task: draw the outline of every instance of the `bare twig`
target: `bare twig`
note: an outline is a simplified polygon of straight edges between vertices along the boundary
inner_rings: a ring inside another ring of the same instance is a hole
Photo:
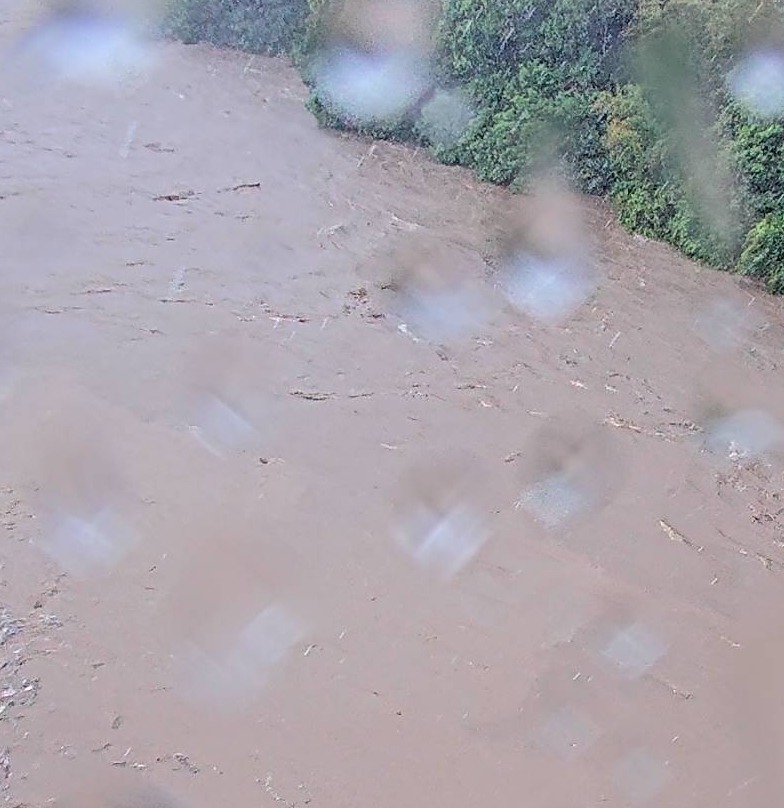
[[[242,190],[251,189],[259,189],[263,186],[260,181],[242,183],[222,189],[218,192],[234,192]]]
[[[674,528],[665,521],[660,519],[659,521],[659,525],[661,529],[668,537],[671,541],[681,543],[696,550],[697,552],[701,552],[705,549],[702,545],[697,545]]]
[[[185,190],[187,191],[164,194],[153,197],[153,201],[165,201],[174,202],[185,201],[195,196],[196,192],[192,190]]]
[[[288,395],[310,401],[322,401],[335,398],[335,394],[327,392],[311,391],[294,390],[290,391]]]

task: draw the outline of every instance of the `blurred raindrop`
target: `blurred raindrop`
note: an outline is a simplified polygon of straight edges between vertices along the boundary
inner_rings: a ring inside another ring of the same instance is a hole
[[[420,0],[348,0],[334,6],[323,20],[327,43],[312,69],[317,98],[332,112],[360,123],[394,120],[412,112],[431,88],[430,50],[431,44],[429,34],[437,4]]]
[[[475,118],[475,111],[466,97],[458,91],[437,90],[431,99],[423,105],[417,127],[431,145],[436,148],[450,148],[456,145],[462,138]]]
[[[413,561],[429,573],[443,580],[448,580],[464,569],[479,552],[489,538],[489,529],[482,515],[481,494],[476,488],[477,463],[456,456],[433,464],[429,462],[408,475],[405,480],[403,498],[399,505],[394,532],[402,548]]]
[[[534,185],[532,194],[522,211],[513,211],[511,220],[504,225],[501,289],[514,307],[544,324],[555,325],[570,317],[595,291],[598,281],[591,256],[590,242],[587,236],[582,209],[574,195],[556,179],[546,179]]]
[[[265,686],[275,667],[282,662],[294,646],[302,641],[306,633],[304,623],[283,604],[279,602],[271,605],[260,612],[235,635],[228,648],[220,655],[206,651],[197,643],[190,644],[183,656],[182,661],[187,668],[186,676],[195,696],[211,700],[220,699],[235,703],[251,697],[257,691]]]
[[[385,54],[364,53],[344,48],[339,48],[325,56],[315,72],[317,93],[324,104],[340,114],[361,122],[390,119],[402,115],[414,105],[428,89],[429,81],[426,63],[415,55],[404,52]]]
[[[117,451],[116,433],[134,427],[134,422],[123,421],[121,413],[98,405],[92,397],[72,391],[51,379],[46,393],[59,404],[50,417],[39,417],[28,440],[28,448],[38,481],[36,510],[41,517],[41,535],[39,546],[67,572],[80,576],[108,574],[139,540],[130,517],[134,502]]]
[[[41,541],[42,549],[68,573],[82,577],[97,574],[107,574],[120,562],[134,544],[136,539],[132,529],[112,507],[106,507],[88,519],[73,515],[64,515],[57,523],[53,531]]]
[[[453,577],[473,559],[488,538],[488,532],[480,517],[470,507],[459,505],[446,512],[440,512],[422,503],[412,506],[406,520],[399,526],[398,531],[401,542],[414,561],[426,569],[445,579]]]
[[[705,443],[707,451],[727,457],[734,461],[755,459],[784,445],[784,427],[764,411],[750,409],[739,411],[733,415],[718,419],[708,428]]]
[[[253,440],[256,435],[256,431],[250,421],[236,409],[217,396],[207,393],[196,404],[188,425],[190,431],[198,441],[214,455],[221,457],[226,453],[235,452],[247,447]]]
[[[664,763],[657,760],[644,750],[634,750],[627,755],[615,768],[613,779],[616,788],[625,800],[634,805],[641,805],[649,803],[663,790],[670,778],[670,774]]]
[[[567,473],[557,473],[541,481],[524,491],[517,504],[526,508],[533,517],[548,529],[554,528],[572,519],[592,504],[593,499],[587,490],[582,490]]]
[[[560,421],[542,427],[533,437],[526,453],[524,487],[514,507],[522,508],[547,529],[562,527],[593,510],[600,508],[619,483],[622,462],[604,434],[592,427],[568,420]]]
[[[262,454],[268,453],[272,437],[273,401],[267,387],[276,376],[270,357],[266,356],[261,362],[249,345],[218,335],[212,335],[199,344],[189,358],[184,397],[181,404],[181,417],[190,433],[204,448],[217,457],[244,451],[257,451]]]
[[[738,346],[745,334],[749,332],[752,326],[752,321],[747,308],[735,302],[718,298],[709,306],[699,313],[695,321],[695,328],[702,338],[716,350],[724,351],[732,349]]]
[[[579,757],[596,741],[600,734],[597,725],[583,713],[568,707],[564,707],[552,715],[545,724],[539,736],[539,741],[542,746],[566,760],[571,762]]]
[[[437,342],[446,342],[467,336],[479,329],[486,321],[484,308],[479,297],[467,288],[459,288],[448,291],[424,291],[416,293],[409,298],[406,305],[404,315],[409,322],[412,331],[420,337]]]
[[[623,676],[630,679],[638,679],[650,670],[666,653],[666,646],[662,640],[642,624],[636,623],[618,632],[607,645],[602,652],[602,656]]]
[[[10,398],[13,392],[16,381],[16,374],[15,370],[8,366],[0,367],[0,404],[1,404]]]
[[[582,264],[569,261],[548,260],[529,255],[520,255],[507,266],[507,276],[503,288],[512,305],[531,317],[549,325],[555,325],[567,319],[591,296],[597,286],[594,279]]]
[[[729,74],[729,85],[733,96],[751,112],[765,118],[775,118],[784,114],[784,54],[779,50],[767,49],[753,52],[745,56]]]
[[[391,305],[406,322],[405,331],[417,337],[436,342],[447,342],[475,335],[489,320],[493,305],[487,290],[476,277],[482,260],[471,252],[446,247],[440,243],[423,242],[408,238],[400,249],[393,250],[386,258],[391,264],[392,279],[384,287],[391,290],[395,299]]]
[[[143,76],[152,68],[154,61],[151,49],[129,21],[121,17],[98,13],[74,3],[49,15],[24,37],[15,55],[19,66],[43,71],[46,75],[66,81],[97,86],[112,85]]]

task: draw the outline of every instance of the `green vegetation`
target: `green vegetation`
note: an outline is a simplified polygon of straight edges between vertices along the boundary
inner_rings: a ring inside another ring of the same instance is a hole
[[[163,27],[164,34],[179,39],[188,44],[204,41],[219,47],[229,47],[260,54],[279,54],[288,52],[303,30],[309,13],[308,0],[168,0]]]
[[[751,228],[740,258],[739,269],[745,274],[763,279],[769,291],[778,294],[784,293],[784,212],[770,213]]]
[[[729,86],[748,52],[784,53],[784,6],[777,0],[441,0],[427,33],[431,56],[427,90],[392,114],[359,114],[342,106],[319,82],[320,58],[339,37],[332,22],[348,0],[171,0],[167,31],[188,41],[200,39],[257,52],[290,52],[312,89],[309,107],[323,126],[429,145],[438,160],[473,168],[482,179],[524,190],[528,179],[542,167],[559,171],[584,192],[611,196],[623,225],[634,232],[667,241],[691,257],[720,268],[736,269],[762,280],[772,292],[784,293],[784,89],[780,109],[752,111],[731,97]],[[341,44],[360,52],[369,45],[343,32]]]

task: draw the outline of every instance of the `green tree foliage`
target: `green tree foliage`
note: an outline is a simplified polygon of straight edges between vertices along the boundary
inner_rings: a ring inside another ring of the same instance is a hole
[[[466,82],[501,76],[512,78],[524,63],[539,63],[552,70],[566,70],[575,85],[603,84],[610,80],[622,48],[624,32],[636,14],[637,3],[633,0],[554,0],[544,3],[533,0],[446,0],[438,29],[439,64],[449,78]]]
[[[734,105],[727,117],[732,120],[728,125],[731,136],[732,149],[735,156],[738,168],[744,180],[753,214],[757,216],[763,216],[778,211],[784,210],[784,121],[759,121],[745,114]]]
[[[636,16],[636,3],[629,0],[553,0],[547,3],[524,0],[493,2],[486,0],[447,0],[436,34],[436,73],[443,83],[462,83],[478,110],[477,120],[451,159],[476,169],[482,178],[499,183],[523,186],[527,177],[543,162],[558,164],[584,191],[606,193],[608,161],[602,138],[603,120],[597,104],[598,92],[611,84],[622,53],[625,31]]]
[[[738,251],[739,223],[731,215],[737,206],[730,187],[726,194],[708,193],[680,158],[679,138],[672,128],[663,125],[653,112],[644,92],[639,85],[630,84],[613,94],[608,93],[602,101],[607,111],[605,142],[609,153],[611,195],[622,223],[630,231],[669,242],[691,257],[719,267],[730,267]],[[718,154],[713,154],[714,159],[705,164],[717,173],[710,179],[715,183],[719,172]]]

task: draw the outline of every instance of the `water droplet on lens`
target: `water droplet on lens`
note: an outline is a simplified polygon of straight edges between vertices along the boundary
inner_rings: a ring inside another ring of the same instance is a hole
[[[71,515],[62,516],[53,532],[42,541],[42,547],[66,572],[83,577],[93,574],[105,574],[111,571],[127,553],[135,540],[131,529],[112,508],[107,507],[89,519]]]
[[[434,97],[423,106],[418,123],[418,128],[432,146],[439,148],[450,148],[454,146],[462,139],[475,117],[475,111],[466,98],[457,91],[448,91],[440,90],[435,93]]]
[[[588,491],[581,490],[567,473],[559,473],[545,479],[524,491],[519,502],[530,514],[546,528],[552,529],[572,519],[592,503],[592,498]]]
[[[735,98],[751,112],[766,118],[774,118],[784,114],[784,53],[776,50],[764,50],[752,53],[745,57],[729,75],[729,86]]]
[[[446,579],[453,577],[473,559],[488,538],[488,532],[478,515],[470,508],[460,505],[442,513],[422,503],[411,508],[407,519],[399,530],[400,541],[413,560],[424,568]]]
[[[535,319],[549,325],[555,325],[567,319],[595,292],[596,284],[592,272],[571,260],[547,260],[531,255],[518,255],[509,265],[502,286],[509,301],[514,307]]]
[[[340,113],[361,122],[390,119],[403,114],[424,94],[428,86],[427,71],[420,60],[406,53],[368,54],[343,48],[328,54],[316,72],[316,83],[317,93],[321,100]]]
[[[408,303],[405,316],[414,332],[422,338],[438,342],[446,342],[466,336],[480,328],[485,321],[483,307],[481,301],[467,290],[458,289],[453,291],[439,292],[424,292],[412,296]]]
[[[738,346],[745,334],[750,330],[752,323],[748,311],[736,303],[723,299],[719,299],[699,313],[695,321],[695,326],[700,336],[716,350],[729,350]]]
[[[275,667],[282,663],[293,647],[303,639],[306,633],[304,624],[283,603],[274,603],[260,612],[233,637],[223,653],[208,652],[197,643],[191,643],[182,657],[192,694],[198,698],[219,699],[238,704],[265,686]]]
[[[650,754],[643,750],[635,750],[628,754],[615,768],[613,780],[616,788],[625,800],[634,805],[642,805],[650,802],[663,790],[670,778],[670,774],[663,763],[653,758]]]
[[[717,420],[710,426],[704,446],[709,452],[722,455],[736,461],[757,458],[784,445],[784,429],[781,424],[765,412],[757,410],[743,410],[733,415]]]
[[[599,731],[595,723],[582,713],[571,708],[566,707],[559,710],[550,717],[541,731],[539,739],[541,744],[547,749],[568,761],[576,760],[595,742],[599,735]]]
[[[111,16],[91,13],[85,10],[69,11],[51,16],[27,35],[19,50],[20,58],[62,80],[91,85],[111,85],[146,73],[153,64],[152,54],[148,46],[125,20]]]
[[[220,456],[227,452],[237,451],[247,447],[253,439],[256,432],[250,421],[236,409],[215,395],[207,395],[199,402],[189,427],[195,438],[213,454]]]
[[[649,671],[666,653],[666,646],[657,636],[644,626],[640,624],[634,624],[616,634],[601,654],[618,671],[625,677],[632,679],[636,679]]]

